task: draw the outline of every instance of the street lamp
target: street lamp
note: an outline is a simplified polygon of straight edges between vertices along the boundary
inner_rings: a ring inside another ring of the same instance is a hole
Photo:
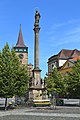
[[[52,106],[53,104],[53,109],[56,109],[56,91],[53,91],[50,95],[49,93],[49,97],[51,98]]]

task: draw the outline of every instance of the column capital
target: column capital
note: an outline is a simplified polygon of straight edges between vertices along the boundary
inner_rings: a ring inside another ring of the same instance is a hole
[[[35,33],[39,33],[40,27],[34,27],[34,29],[33,29]]]

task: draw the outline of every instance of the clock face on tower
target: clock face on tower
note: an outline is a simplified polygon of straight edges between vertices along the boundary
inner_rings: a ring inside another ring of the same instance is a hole
[[[24,55],[23,54],[19,54],[19,58],[22,59],[23,59]]]

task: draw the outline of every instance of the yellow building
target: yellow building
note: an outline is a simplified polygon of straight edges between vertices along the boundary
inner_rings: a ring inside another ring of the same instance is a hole
[[[75,56],[77,57],[73,57],[73,58],[68,60],[64,63],[62,67],[59,68],[59,71],[64,75],[71,71],[73,66],[74,66],[77,60],[80,59],[80,56]]]

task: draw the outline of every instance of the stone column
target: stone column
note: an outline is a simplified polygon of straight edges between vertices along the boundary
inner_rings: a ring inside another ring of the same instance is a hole
[[[35,18],[34,29],[33,28],[35,35],[34,49],[34,69],[37,68],[39,68],[39,33],[40,27],[39,26],[40,14],[37,10],[35,14]]]

